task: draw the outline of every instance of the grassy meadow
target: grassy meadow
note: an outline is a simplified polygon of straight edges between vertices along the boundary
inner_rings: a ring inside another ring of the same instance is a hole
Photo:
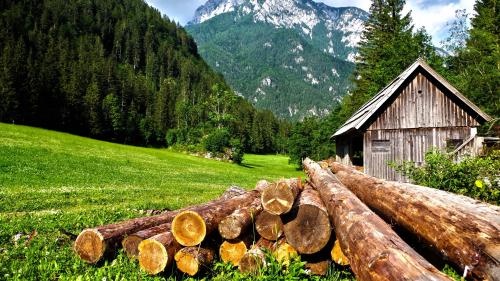
[[[0,280],[165,280],[169,275],[150,277],[141,272],[137,263],[129,261],[121,252],[115,259],[106,260],[97,265],[88,265],[76,257],[72,250],[72,243],[77,234],[84,228],[145,215],[143,210],[156,209],[176,209],[184,206],[203,202],[218,196],[230,185],[234,184],[251,189],[259,179],[273,180],[285,177],[303,176],[303,172],[288,163],[287,156],[273,155],[245,155],[242,166],[188,155],[165,149],[143,148],[104,142],[63,133],[23,126],[0,123]]]

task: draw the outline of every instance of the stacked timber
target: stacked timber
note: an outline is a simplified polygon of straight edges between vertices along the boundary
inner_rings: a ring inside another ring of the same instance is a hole
[[[309,159],[304,159],[303,164],[313,183],[320,193],[323,200],[326,204],[331,221],[334,226],[336,235],[350,263],[352,269],[358,279],[363,280],[451,280],[428,262],[409,246],[394,232],[390,226],[374,213],[350,191],[329,171],[320,167],[320,165]]]
[[[220,197],[207,203],[188,207],[177,211],[167,211],[155,216],[139,218],[83,230],[75,242],[75,250],[81,258],[91,263],[96,263],[108,252],[121,245],[130,258],[137,259],[142,270],[152,275],[164,272],[174,264],[177,270],[189,276],[195,276],[207,271],[215,259],[219,259],[236,267],[242,272],[250,274],[259,274],[272,256],[285,268],[297,257],[305,262],[306,272],[316,275],[326,275],[333,262],[341,266],[349,266],[359,280],[451,280],[409,246],[379,215],[406,228],[424,243],[432,246],[444,255],[443,259],[461,269],[470,277],[485,280],[499,280],[500,240],[499,230],[500,218],[500,208],[463,197],[412,185],[392,183],[369,177],[350,168],[331,162],[317,163],[306,158],[302,163],[309,177],[304,185],[300,179],[285,179],[274,182],[260,181],[253,190],[246,191],[232,187]]]
[[[371,208],[388,218],[436,249],[444,258],[458,267],[464,272],[471,272],[474,278],[486,280],[500,280],[500,208],[465,196],[453,194],[448,192],[431,188],[409,184],[386,181],[372,177],[336,162],[330,162],[330,167],[340,181]]]

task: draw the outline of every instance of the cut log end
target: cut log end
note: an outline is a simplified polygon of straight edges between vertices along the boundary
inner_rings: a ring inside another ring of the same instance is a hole
[[[195,257],[181,251],[175,254],[175,259],[177,267],[179,270],[191,276],[197,275],[195,274],[199,272],[199,264]]]
[[[172,232],[177,242],[182,245],[187,247],[190,246],[194,246],[200,244],[204,239],[206,235],[206,226],[205,222],[201,216],[197,213],[192,211],[184,211],[175,217],[172,223]]]
[[[125,252],[129,258],[137,258],[139,254],[139,250],[138,247],[139,245],[144,239],[140,237],[133,235],[127,237],[122,240],[122,246]]]
[[[290,211],[293,205],[296,195],[291,187],[285,181],[281,181],[270,185],[262,191],[261,198],[262,204],[265,210],[272,214],[278,215],[286,213]]]
[[[308,271],[309,269],[310,274],[315,275],[322,276],[326,276],[328,272],[328,268],[330,267],[331,262],[327,260],[322,260],[324,261],[310,262],[306,262],[305,267]]]
[[[238,238],[241,234],[243,226],[241,225],[241,221],[236,218],[232,216],[228,216],[223,220],[219,223],[218,227],[220,235],[224,238],[227,239],[234,239]]]
[[[289,244],[285,242],[285,243],[280,244],[275,251],[274,254],[277,260],[283,264],[288,266],[289,265],[291,260],[298,256],[298,254],[295,248]]]
[[[235,266],[239,265],[242,258],[247,252],[247,248],[246,244],[242,241],[224,241],[221,245],[219,249],[219,254],[222,261],[226,263],[230,263]]]
[[[106,249],[106,244],[104,238],[97,230],[93,229],[86,229],[80,233],[76,239],[75,243],[74,248],[76,252],[80,257],[83,260],[90,263],[95,263],[101,259]]]
[[[138,247],[139,251],[139,263],[141,268],[149,274],[154,275],[159,273],[163,271],[166,267],[169,262],[169,256],[164,246],[160,242],[150,239],[148,239],[141,242]]]
[[[185,273],[191,276],[193,276],[200,272],[202,268],[207,267],[213,262],[214,258],[214,251],[208,248],[192,247],[187,247],[182,249],[175,254],[175,259],[177,267],[180,271]]]
[[[262,211],[257,217],[256,222],[256,229],[260,236],[268,240],[276,240],[283,235],[283,224],[280,216],[272,214],[266,211]]]
[[[254,248],[249,251],[244,255],[240,261],[239,266],[239,268],[240,272],[252,274],[258,274],[260,271],[265,265],[265,257],[263,251],[258,248]]]
[[[331,228],[328,215],[325,211],[313,205],[303,205],[298,207],[297,212],[293,211],[294,215],[292,220],[284,224],[284,232],[288,242],[301,254],[312,254],[320,251],[324,247],[326,246],[330,238],[331,232]]]
[[[340,265],[344,266],[349,265],[349,261],[342,251],[341,247],[340,246],[339,240],[336,240],[334,246],[331,251],[331,257],[334,262]]]

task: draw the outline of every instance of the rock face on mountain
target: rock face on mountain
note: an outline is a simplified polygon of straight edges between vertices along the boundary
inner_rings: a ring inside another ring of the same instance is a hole
[[[308,0],[209,0],[206,4],[198,8],[193,19],[187,26],[188,31],[192,34],[198,44],[200,53],[215,70],[221,72],[236,91],[259,107],[269,109],[282,117],[297,120],[306,116],[327,114],[335,102],[348,92],[353,65],[357,52],[356,48],[360,40],[364,22],[369,15],[364,11],[355,7],[335,8]]]

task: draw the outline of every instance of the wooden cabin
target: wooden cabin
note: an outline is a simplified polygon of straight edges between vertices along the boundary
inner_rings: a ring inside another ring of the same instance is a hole
[[[333,136],[336,141],[336,160],[347,165],[363,166],[365,173],[376,177],[398,181],[407,180],[389,167],[388,162],[393,161],[400,164],[404,160],[422,164],[426,153],[433,147],[458,154],[470,153],[474,154],[481,145],[481,140],[477,138],[477,126],[492,119],[465,97],[426,63],[420,58],[351,116]]]

